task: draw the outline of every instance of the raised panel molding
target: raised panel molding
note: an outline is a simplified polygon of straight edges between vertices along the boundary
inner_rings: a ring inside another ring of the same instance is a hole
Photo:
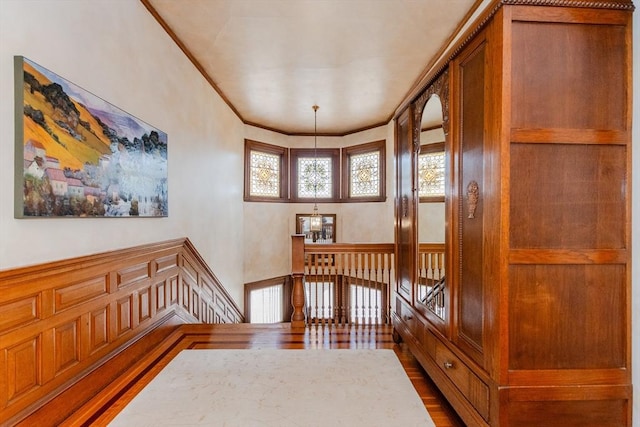
[[[169,279],[169,304],[172,305],[178,305],[179,301],[179,292],[178,294],[179,287],[179,280],[178,276],[174,276],[176,277],[172,277]]]
[[[156,313],[163,310],[167,308],[167,291],[168,289],[166,280],[160,282],[155,284],[155,294],[156,292],[155,301],[155,309]]]
[[[181,303],[183,308],[188,312],[190,312],[190,288],[191,288],[187,280],[185,280],[182,284],[182,290]]]
[[[138,281],[151,277],[150,270],[150,262],[147,261],[136,265],[131,266],[117,272],[117,284],[118,288],[122,288],[130,285]]]
[[[54,353],[55,361],[54,363],[55,375],[59,374],[63,371],[76,364],[79,362],[80,345],[78,333],[80,318],[54,328]]]
[[[172,254],[167,256],[159,258],[155,261],[155,272],[156,274],[165,272],[177,269],[179,261],[179,256],[176,254]]]
[[[103,307],[90,313],[90,325],[89,350],[89,354],[92,354],[105,346],[109,343],[109,312],[108,307]]]
[[[0,305],[0,333],[3,333],[9,330],[23,326],[40,319],[39,305],[40,295],[31,295],[23,298]]]
[[[183,270],[189,277],[194,283],[197,283],[198,279],[197,281],[198,276],[196,268],[191,264],[189,260],[184,257],[183,258]]]
[[[133,341],[166,323],[171,324],[162,334],[169,334],[178,322],[236,322],[244,321],[240,310],[187,238],[141,246],[0,272],[0,421],[9,425],[15,424],[110,358],[115,357]],[[215,315],[209,307],[222,304],[227,310]],[[67,409],[71,413],[81,403],[72,398]],[[206,280],[206,290],[200,289],[199,280]]]
[[[117,315],[116,318],[116,330],[117,336],[120,336],[132,329],[133,313],[133,295],[128,295],[128,296],[117,301],[116,306]]]
[[[150,286],[139,291],[138,296],[138,321],[142,322],[147,319],[151,318],[152,306],[152,294]]]
[[[201,320],[199,314],[199,310],[200,298],[198,292],[195,290],[193,290],[192,295],[192,301],[191,305],[192,309],[192,315],[197,318]]]
[[[60,288],[54,290],[55,300],[55,311],[57,312],[91,299],[95,298],[108,292],[108,282],[107,275],[103,275],[85,281]]]
[[[4,372],[6,372],[7,378],[6,399],[3,399],[3,405],[33,390],[40,385],[41,371],[38,361],[41,350],[41,336],[36,336],[25,341],[14,345],[6,349],[6,359]]]

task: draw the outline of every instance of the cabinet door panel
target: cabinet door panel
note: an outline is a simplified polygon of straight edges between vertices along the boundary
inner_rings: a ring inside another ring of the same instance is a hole
[[[396,201],[396,216],[398,223],[396,228],[397,262],[397,292],[409,301],[413,301],[412,291],[416,256],[415,251],[416,246],[415,207],[413,195],[413,154],[411,132],[412,127],[410,109],[408,109],[397,119],[396,131],[397,196]]]
[[[482,365],[484,314],[484,286],[483,277],[484,255],[483,247],[484,219],[483,205],[484,173],[483,161],[484,149],[484,138],[485,44],[473,48],[460,62],[457,73],[460,105],[459,112],[458,167],[456,189],[457,208],[456,229],[457,236],[455,240],[457,261],[456,288],[457,297],[456,316],[456,342]]]

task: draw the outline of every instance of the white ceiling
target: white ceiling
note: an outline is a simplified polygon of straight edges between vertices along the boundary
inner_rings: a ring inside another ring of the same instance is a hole
[[[464,19],[480,2],[476,0],[141,0],[175,40],[243,121],[286,133],[299,134],[312,133],[314,124],[313,104],[318,104],[318,134],[344,134],[386,123]]]

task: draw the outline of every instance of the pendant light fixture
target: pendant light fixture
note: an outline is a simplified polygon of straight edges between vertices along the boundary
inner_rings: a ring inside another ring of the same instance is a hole
[[[313,213],[310,218],[310,230],[314,235],[314,241],[316,241],[318,236],[322,229],[322,216],[318,213],[317,198],[317,189],[319,182],[318,172],[317,167],[317,111],[320,107],[316,105],[313,105],[314,115],[314,169],[313,178],[314,200],[314,204]]]

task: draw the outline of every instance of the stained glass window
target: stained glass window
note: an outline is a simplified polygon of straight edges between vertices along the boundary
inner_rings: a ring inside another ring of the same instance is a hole
[[[245,144],[244,197],[244,201],[285,201],[288,197],[288,171],[285,169],[289,159],[288,155],[289,151],[287,148],[246,139]]]
[[[250,196],[280,197],[280,155],[271,154],[252,150],[250,154],[250,183],[251,181]]]
[[[332,198],[332,159],[324,157],[299,157],[297,161],[298,174],[297,191],[298,198]]]
[[[386,199],[385,192],[385,140],[381,140],[349,147],[343,149],[343,168],[344,174],[343,181],[343,197],[349,201],[383,201]]]
[[[357,197],[378,196],[380,193],[380,177],[379,173],[380,155],[378,151],[368,153],[351,155],[350,160],[350,197]]]
[[[430,197],[444,197],[445,193],[445,155],[444,151],[433,151],[420,153],[418,160],[418,172],[419,198]]]

